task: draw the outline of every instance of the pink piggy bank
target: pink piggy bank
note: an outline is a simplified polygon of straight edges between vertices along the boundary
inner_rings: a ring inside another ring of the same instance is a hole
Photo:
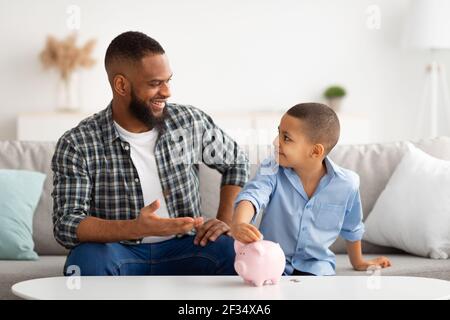
[[[246,283],[253,284],[260,287],[268,281],[276,285],[279,281],[285,269],[285,255],[279,244],[271,241],[261,240],[248,244],[244,244],[238,241],[235,241],[234,246],[236,254],[234,267],[237,273],[244,279]]]

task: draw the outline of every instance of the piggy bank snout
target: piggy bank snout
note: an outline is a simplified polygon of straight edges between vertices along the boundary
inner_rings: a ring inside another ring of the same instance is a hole
[[[240,275],[244,275],[246,272],[246,268],[247,270],[246,264],[242,261],[236,261],[234,265],[236,272]]]

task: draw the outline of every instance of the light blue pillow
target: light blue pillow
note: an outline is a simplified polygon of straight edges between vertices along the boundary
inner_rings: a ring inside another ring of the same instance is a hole
[[[21,170],[0,170],[0,260],[34,260],[38,259],[38,255],[34,250],[34,243],[32,237],[33,216],[41,195],[45,178],[45,174],[37,172]]]

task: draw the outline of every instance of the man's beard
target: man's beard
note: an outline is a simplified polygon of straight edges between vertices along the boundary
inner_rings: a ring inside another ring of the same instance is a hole
[[[157,128],[155,129],[159,130],[163,129],[164,124],[167,114],[166,108],[163,109],[161,116],[155,116],[145,102],[145,101],[139,99],[135,94],[133,88],[131,91],[131,100],[129,106],[129,108],[133,116],[144,124],[150,129]]]

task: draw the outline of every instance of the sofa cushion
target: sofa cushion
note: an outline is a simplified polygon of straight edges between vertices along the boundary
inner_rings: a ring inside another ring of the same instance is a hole
[[[366,226],[365,239],[373,243],[395,247],[416,255],[438,259],[447,259],[450,253],[450,161],[441,160],[431,156],[411,145],[408,153],[404,156],[365,222]]]
[[[0,260],[0,300],[5,299],[19,299],[11,291],[11,286],[16,283],[32,279],[47,277],[52,277],[63,276],[63,269],[66,257],[64,256],[40,256],[39,260],[33,261],[16,261]]]
[[[450,281],[450,259],[444,260],[436,260],[404,254],[389,254],[384,256],[386,256],[390,259],[392,266],[375,272],[382,276],[411,276],[440,279]],[[349,275],[354,276],[366,276],[376,274],[372,271],[365,272],[355,271],[352,267],[346,254],[338,254],[336,257],[336,272],[338,276],[345,276]],[[376,255],[366,255],[365,259],[372,259],[376,257]]]
[[[408,141],[400,142],[377,144],[353,145],[339,145],[331,152],[330,157],[339,165],[345,168],[355,171],[359,174],[361,183],[360,182],[361,197],[363,206],[364,218],[369,214],[379,196],[384,189],[387,183],[400,161],[408,150]],[[425,152],[439,159],[450,160],[450,137],[441,137],[434,139],[423,140],[413,144]]]
[[[36,260],[38,257],[34,250],[34,242],[32,238],[32,232],[33,218],[37,204],[41,196],[43,184],[46,177],[43,173],[26,170],[18,170],[0,169],[0,259],[23,260]]]
[[[372,210],[376,201],[387,184],[394,171],[408,149],[408,141],[401,142],[359,145],[339,145],[334,149],[330,155],[333,160],[341,166],[354,171],[358,173],[360,177],[360,183],[361,199],[363,207],[364,221]],[[413,144],[417,147],[427,153],[437,158],[445,160],[450,160],[450,137],[438,137],[440,138],[422,140]],[[345,243],[343,239],[339,238],[331,248],[332,252],[341,253],[345,253]],[[382,251],[378,246],[363,242],[363,251],[366,253],[374,253]],[[390,248],[384,253],[394,253],[399,251]]]
[[[55,143],[51,142],[32,142],[10,141],[0,141],[0,169],[16,169],[37,171],[45,174],[46,178],[42,194],[34,215],[33,224],[33,238],[35,246],[35,251],[40,255],[52,255],[67,254],[67,250],[60,246],[53,237],[52,217],[53,203],[51,196],[52,188],[52,179],[53,175],[50,166],[55,147]]]

